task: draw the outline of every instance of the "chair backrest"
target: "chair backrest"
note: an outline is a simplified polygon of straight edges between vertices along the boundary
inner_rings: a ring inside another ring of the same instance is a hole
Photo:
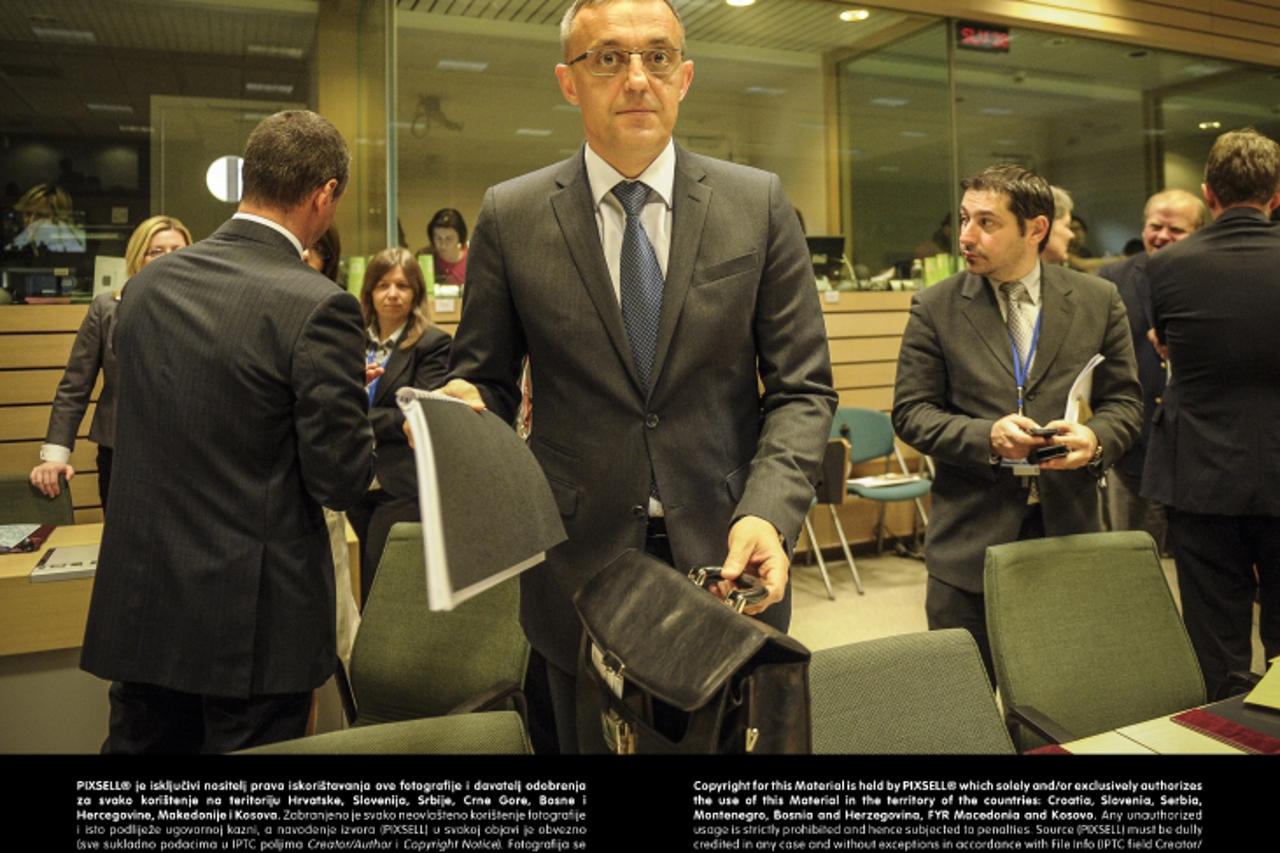
[[[966,630],[950,629],[881,638],[813,652],[810,665],[813,744],[815,753],[896,754],[1011,754],[1013,749],[974,640]]]
[[[70,491],[65,481],[61,481],[61,492],[56,498],[48,498],[34,488],[26,477],[18,476],[0,477],[0,524],[13,524],[22,523],[64,525],[74,524],[74,512]]]
[[[985,609],[998,684],[1005,705],[1031,706],[1055,721],[1076,737],[1083,737],[1202,704],[1205,700],[1205,687],[1198,663],[1166,580],[1154,541],[1146,532],[1126,531],[1030,540],[989,547],[985,559]]]
[[[519,622],[519,582],[515,577],[466,601],[449,612],[431,612],[427,606],[421,524],[398,523],[392,527],[353,646],[350,667],[350,682],[357,710],[357,725],[443,715],[474,698],[503,685],[521,688],[530,647]]]
[[[831,438],[844,438],[849,441],[851,462],[855,465],[892,454],[894,447],[894,433],[891,420],[887,414],[876,410],[848,407],[841,407],[835,412],[830,433]]]
[[[515,711],[493,711],[413,720],[358,727],[280,742],[245,750],[243,754],[530,754],[532,750],[523,721]]]
[[[817,503],[826,504],[842,503],[847,492],[846,482],[850,471],[849,444],[847,440],[842,438],[830,438],[826,446],[819,470],[818,480],[815,486],[815,499]]]

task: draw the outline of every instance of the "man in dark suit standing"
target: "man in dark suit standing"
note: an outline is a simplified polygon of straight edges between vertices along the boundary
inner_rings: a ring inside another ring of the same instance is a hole
[[[1142,473],[1152,416],[1163,397],[1166,380],[1166,363],[1148,336],[1153,326],[1150,291],[1147,275],[1147,258],[1160,249],[1184,239],[1206,224],[1207,211],[1200,199],[1185,190],[1169,189],[1152,195],[1144,206],[1142,240],[1145,251],[1100,269],[1097,274],[1115,283],[1126,307],[1143,395],[1144,413],[1142,431],[1136,443],[1108,469],[1107,500],[1111,528],[1115,530],[1147,530],[1163,549],[1167,527],[1164,510],[1160,504],[1141,497]]]
[[[1280,144],[1250,129],[1222,134],[1209,152],[1202,191],[1216,221],[1185,240],[1150,257],[1148,264],[1156,336],[1167,349],[1173,375],[1154,419],[1144,481],[1144,496],[1167,504],[1184,618],[1211,697],[1217,696],[1232,671],[1248,671],[1251,661],[1252,606],[1256,594],[1261,604],[1260,633],[1267,659],[1280,654],[1280,431],[1280,352],[1274,342],[1280,319],[1280,227],[1268,217],[1280,204]]]
[[[372,437],[362,385],[363,335],[358,302],[301,261],[302,251],[327,230],[346,183],[350,156],[342,137],[328,121],[309,111],[287,111],[265,119],[248,138],[243,163],[244,200],[232,219],[205,241],[152,263],[132,280],[119,313],[116,339],[119,373],[115,474],[81,659],[83,669],[113,682],[107,752],[223,752],[303,735],[312,693],[335,669],[335,592],[331,551],[321,505],[343,510],[363,494],[371,478]]]
[[[990,646],[986,634],[983,590],[984,557],[987,546],[1024,539],[1101,530],[1100,477],[1105,463],[1122,455],[1139,432],[1141,408],[1132,344],[1123,306],[1114,286],[1095,277],[1038,262],[1055,214],[1050,186],[1039,176],[1018,166],[995,166],[964,181],[959,240],[968,270],[916,294],[903,340],[896,377],[893,422],[902,440],[934,458],[937,468],[925,548],[928,579],[926,605],[929,628],[964,627],[972,633],[992,673]],[[1093,371],[1091,391],[1079,423],[1065,418],[1069,390],[1080,371],[1098,353],[1106,359]],[[1031,452],[1049,445],[1064,445],[1067,454],[1037,466],[1008,467],[1002,461],[1025,460]],[[1042,426],[1055,434],[1036,435]]]
[[[528,354],[536,398],[530,447],[544,468],[568,532],[568,539],[522,579],[522,622],[533,645],[546,659],[561,749],[575,748],[574,677],[581,626],[571,603],[574,592],[625,548],[643,548],[682,569],[722,563],[733,577],[743,570],[759,575],[770,594],[761,618],[784,630],[789,622],[788,556],[812,499],[811,480],[826,442],[835,401],[825,334],[810,259],[797,218],[775,175],[689,153],[671,140],[677,109],[694,76],[678,15],[666,0],[578,0],[566,13],[560,30],[564,61],[555,69],[564,97],[581,110],[587,146],[568,160],[489,189],[471,243],[465,303],[445,390],[511,419],[520,400],[517,382],[521,361]]]

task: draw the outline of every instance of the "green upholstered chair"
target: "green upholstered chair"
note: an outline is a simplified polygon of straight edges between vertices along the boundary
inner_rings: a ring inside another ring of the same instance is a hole
[[[1067,536],[1010,543],[988,548],[985,560],[985,597],[986,619],[1001,697],[1021,749],[1080,738],[1205,703],[1205,687],[1198,663],[1165,577],[1154,541],[1146,532],[1128,531]]]
[[[392,527],[352,650],[349,678],[356,709],[356,725],[513,707],[524,716],[523,678],[530,648],[519,622],[519,579],[509,579],[446,612],[430,612],[427,604],[421,524],[398,523]]]
[[[813,747],[815,753],[889,754],[1010,754],[1014,751],[973,638],[966,630],[951,629],[887,637],[813,652],[810,669]]]
[[[45,496],[32,486],[27,477],[19,476],[0,477],[0,524],[13,524],[26,523],[35,524],[70,525],[75,523],[71,494],[65,479],[60,479],[61,491],[57,497],[51,498]]]
[[[523,720],[515,711],[495,711],[451,716],[427,718],[365,726],[279,742],[243,751],[239,754],[531,754],[532,750]]]
[[[902,455],[895,442],[892,424],[888,414],[875,410],[841,406],[836,412],[831,427],[831,438],[844,438],[849,443],[851,466],[883,458],[885,476],[911,475]],[[880,505],[876,529],[878,554],[883,551],[885,511],[888,503],[912,500],[922,526],[927,526],[928,518],[922,499],[931,490],[931,481],[922,477],[897,484],[869,486],[851,482],[846,483],[847,495],[876,502]],[[859,593],[865,592],[851,554],[843,527],[833,505],[832,517]],[[891,472],[891,464],[896,459],[898,472]]]

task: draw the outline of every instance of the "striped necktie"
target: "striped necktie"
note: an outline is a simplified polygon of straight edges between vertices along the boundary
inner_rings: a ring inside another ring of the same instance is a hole
[[[1001,283],[1000,288],[1007,300],[1007,326],[1012,339],[1029,374],[1032,364],[1027,361],[1034,333],[1036,318],[1036,308],[1031,302],[1029,292],[1025,284],[1019,280]]]

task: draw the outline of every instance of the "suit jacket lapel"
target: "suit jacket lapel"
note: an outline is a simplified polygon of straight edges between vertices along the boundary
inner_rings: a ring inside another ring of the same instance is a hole
[[[1048,372],[1057,354],[1068,336],[1072,322],[1072,287],[1059,269],[1042,265],[1041,291],[1042,321],[1035,359],[1028,382],[1028,392],[1035,388]]]
[[[551,204],[574,264],[623,365],[635,387],[640,387],[623,322],[620,307],[604,255],[594,211],[593,201],[582,152],[565,162],[556,177],[560,190],[551,196]]]
[[[962,311],[982,341],[1012,379],[1015,375],[1007,326],[1002,317],[995,295],[984,277],[967,274],[960,293],[965,300]]]
[[[371,405],[378,405],[386,396],[390,389],[397,387],[396,382],[399,376],[407,370],[412,360],[410,351],[400,349],[398,340],[384,366],[384,371],[379,380]]]
[[[1146,255],[1142,254],[1134,264],[1133,275],[1134,289],[1138,299],[1138,303],[1142,313],[1141,317],[1142,329],[1146,330],[1153,327],[1150,286],[1146,271]]]
[[[654,365],[651,378],[651,387],[656,387],[690,286],[712,193],[711,188],[701,182],[706,173],[690,161],[686,151],[677,146],[676,151],[677,160],[672,197],[672,230]]]

